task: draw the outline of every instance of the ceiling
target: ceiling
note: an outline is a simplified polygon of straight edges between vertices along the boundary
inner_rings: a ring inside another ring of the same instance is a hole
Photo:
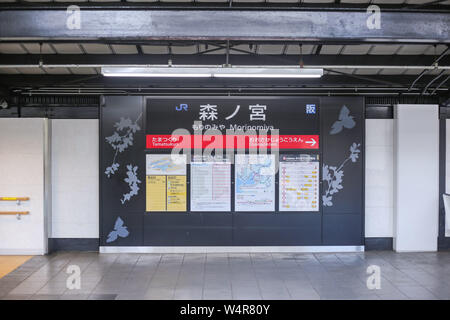
[[[433,6],[444,5],[450,5],[450,1],[448,0],[443,1],[429,0],[232,0],[233,3],[279,3],[302,4],[308,4],[329,5],[331,4],[354,5],[374,4],[381,5],[435,5]],[[103,3],[124,2],[135,3],[142,2],[155,3],[159,2],[164,3],[172,3],[176,2],[181,3],[195,2],[202,3],[229,3],[229,0],[0,0],[0,3],[21,3],[25,2],[40,3],[66,3],[70,2],[72,3],[81,2]]]
[[[370,65],[369,58],[373,56],[408,56],[437,58],[448,49],[446,45],[378,45],[374,44],[356,45],[320,45],[308,44],[302,45],[289,43],[281,44],[261,44],[257,43],[245,44],[230,44],[229,51],[231,58],[246,55],[255,55],[280,58],[284,56],[291,57],[297,57],[300,62],[300,51],[302,54],[302,58],[307,61],[308,57],[320,55],[331,57],[356,55],[361,56],[367,56],[367,68],[349,68],[349,66],[333,67],[322,66],[330,70],[363,75],[410,75],[419,74],[423,71],[415,65],[402,65],[401,68],[377,66]],[[148,64],[151,64],[153,55],[167,55],[167,61],[173,55],[226,55],[226,43],[178,43],[173,41],[169,44],[150,43],[142,45],[128,44],[80,43],[42,43],[42,48],[40,43],[0,43],[0,54],[15,55],[80,55],[86,57],[90,55],[109,55],[113,58],[118,55],[124,56],[128,55],[132,56],[141,55],[148,58]],[[66,67],[45,67],[46,62],[44,57],[42,67],[37,66],[31,67],[4,67],[0,66],[0,74],[100,74],[100,67],[91,67],[82,65]],[[444,70],[437,69],[429,71],[429,74],[438,74]],[[444,74],[450,74],[450,70],[445,70]],[[278,60],[273,59],[275,66]],[[227,62],[224,58],[223,63]]]
[[[51,40],[39,42],[30,39],[19,42],[0,40],[0,86],[16,89],[23,93],[38,92],[44,87],[60,89],[69,86],[72,90],[76,87],[86,91],[86,88],[122,88],[126,86],[144,88],[153,86],[155,83],[106,83],[101,80],[101,67],[120,64],[141,65],[177,65],[181,64],[198,65],[247,65],[253,61],[264,61],[264,65],[302,65],[306,67],[320,67],[325,69],[325,81],[321,83],[281,83],[280,86],[324,87],[329,88],[341,87],[350,89],[375,87],[386,88],[393,87],[416,94],[448,94],[450,83],[450,51],[446,44],[380,43],[350,44],[327,42],[309,42],[301,43],[281,41],[254,41],[250,43],[241,41],[137,41],[129,42],[120,40],[110,41],[89,40],[71,41]],[[81,6],[89,4],[112,9],[111,5],[124,6],[149,3],[163,6],[172,3],[190,4],[225,3],[229,6],[240,3],[251,5],[258,4],[258,8],[275,4],[284,4],[299,8],[303,6],[325,6],[355,8],[363,8],[371,3],[397,10],[417,10],[439,8],[450,9],[450,1],[420,0],[160,0],[6,0],[0,0],[0,11],[39,5],[51,7],[52,5],[65,6],[69,3],[75,3]]]

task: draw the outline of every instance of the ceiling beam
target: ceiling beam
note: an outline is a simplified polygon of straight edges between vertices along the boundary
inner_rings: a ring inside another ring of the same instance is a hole
[[[134,67],[150,65],[167,65],[170,58],[173,65],[222,65],[226,63],[226,54],[114,54],[46,54],[42,55],[34,54],[0,54],[0,68],[40,67],[40,60],[44,67],[90,67],[113,66],[125,66]],[[311,66],[344,68],[361,67],[374,68],[397,67],[401,69],[413,68],[422,70],[430,67],[435,62],[436,57],[432,55],[320,55],[315,54],[302,56],[305,67]],[[250,54],[229,54],[229,64],[236,65],[260,66],[264,65],[285,66],[299,65],[299,55],[269,55],[249,53]],[[439,61],[439,66],[450,68],[450,53],[441,57]]]
[[[129,1],[113,2],[92,2],[66,1],[62,3],[54,2],[50,4],[45,2],[26,2],[22,1],[14,2],[0,3],[0,10],[48,10],[66,8],[72,3],[78,6],[82,9],[101,10],[144,10],[161,9],[174,10],[207,9],[216,8],[231,10],[281,10],[285,9],[302,11],[309,10],[357,11],[366,11],[368,3],[343,3],[339,0],[335,0],[335,3],[301,3],[301,7],[296,3],[243,3],[233,2],[231,6],[229,2],[220,3],[216,2],[178,2],[174,3],[166,2],[135,2]],[[448,5],[440,5],[444,0],[433,3],[429,3],[416,5],[410,4],[376,4],[384,11],[408,11],[431,12],[448,12],[450,9]]]
[[[0,10],[0,39],[11,40],[33,39],[37,41],[52,39],[78,40],[87,39],[154,40],[251,40],[326,41],[348,41],[356,43],[375,41],[395,43],[401,41],[416,43],[450,43],[450,23],[447,13],[390,11],[382,12],[382,27],[378,29],[369,29],[367,25],[368,14],[364,11],[336,11],[314,10],[295,11],[291,10],[226,10],[222,9],[194,10],[146,10],[124,9],[111,10],[99,9],[82,9],[81,29],[69,29],[66,25],[68,15],[65,9],[60,8],[52,10]]]
[[[384,87],[401,87],[407,89],[416,76],[402,75],[387,75],[365,76],[362,75],[328,74],[319,79],[245,79],[241,78],[237,79],[215,78],[193,78],[188,81],[184,78],[119,78],[103,77],[99,75],[88,76],[84,75],[24,75],[0,74],[0,85],[8,86],[10,88],[40,88],[44,87],[61,88],[66,88],[70,87],[82,89],[88,89],[92,87],[119,88],[131,87],[142,88],[151,88],[168,87],[173,88],[218,87],[251,87],[255,86],[270,87],[283,86],[306,87],[310,86],[317,87],[323,86],[324,87],[331,86],[352,88],[373,86]],[[420,79],[420,85],[425,85],[435,77],[427,75]]]

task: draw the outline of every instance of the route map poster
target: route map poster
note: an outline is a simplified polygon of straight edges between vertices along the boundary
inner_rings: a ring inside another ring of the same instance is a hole
[[[275,211],[275,177],[276,159],[274,154],[237,154],[235,158],[235,211]]]

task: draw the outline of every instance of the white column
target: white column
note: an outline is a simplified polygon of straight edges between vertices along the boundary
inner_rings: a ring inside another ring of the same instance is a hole
[[[365,234],[366,238],[388,237],[389,238],[393,237],[393,136],[393,128],[394,124],[392,119],[366,119],[366,131],[365,182]]]
[[[8,212],[15,211],[28,211],[30,215],[23,215],[19,221],[14,215],[0,215],[0,254],[45,254],[47,250],[46,218],[45,195],[45,171],[47,143],[48,143],[47,128],[47,119],[32,119],[20,118],[14,119],[6,118],[0,120],[0,197],[29,197],[30,201],[23,201],[19,205],[12,201],[0,201],[0,211]]]
[[[99,238],[99,136],[98,119],[51,119],[52,129],[52,205],[53,213],[51,238]]]
[[[437,251],[439,190],[439,132],[438,105],[397,105],[394,109],[394,245],[394,251]]]

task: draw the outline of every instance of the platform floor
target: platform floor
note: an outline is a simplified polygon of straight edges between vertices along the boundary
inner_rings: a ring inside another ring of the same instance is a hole
[[[120,254],[78,253],[59,253],[47,256],[35,256],[17,269],[0,279],[0,299],[7,299],[450,299],[450,253],[415,253],[367,252],[363,253],[321,254]],[[369,290],[366,285],[367,275],[366,270],[369,265],[378,265],[381,269],[381,289]],[[81,290],[68,290],[66,282],[69,276],[66,272],[69,265],[78,265],[81,271]]]

